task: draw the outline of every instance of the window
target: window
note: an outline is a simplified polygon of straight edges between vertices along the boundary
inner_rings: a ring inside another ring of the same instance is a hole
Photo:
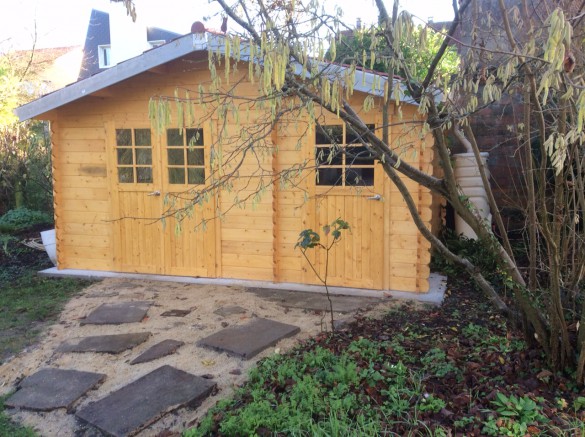
[[[99,45],[98,48],[98,54],[99,68],[108,68],[112,66],[111,57],[111,46],[109,45]]]
[[[116,147],[118,178],[119,183],[127,184],[134,183],[144,184],[153,182],[151,133],[150,129],[116,129]]]
[[[189,128],[185,129],[167,129],[167,154],[168,176],[169,184],[180,184],[199,185],[205,183],[205,163],[204,150],[203,129],[199,128]]]
[[[359,137],[345,125],[317,125],[316,132],[316,143],[315,156],[317,169],[316,176],[316,184],[322,186],[374,186],[374,169],[375,159],[372,153],[362,143]],[[374,125],[367,125],[370,130],[374,130]]]

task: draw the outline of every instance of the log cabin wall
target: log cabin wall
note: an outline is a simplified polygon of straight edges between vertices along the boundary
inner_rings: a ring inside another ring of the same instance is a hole
[[[338,286],[423,292],[428,291],[430,246],[418,232],[398,191],[383,173],[379,165],[367,164],[363,174],[371,180],[364,186],[331,186],[315,183],[316,129],[303,120],[283,121],[246,155],[229,190],[224,189],[193,209],[193,216],[183,221],[179,233],[173,218],[157,220],[169,207],[164,200],[166,192],[179,193],[209,177],[212,144],[216,144],[218,132],[225,126],[223,157],[225,174],[237,170],[228,160],[248,135],[266,122],[266,112],[255,107],[222,118],[206,118],[204,107],[196,107],[196,117],[205,120],[198,126],[202,131],[194,160],[187,144],[165,132],[159,134],[151,127],[148,115],[148,98],[159,95],[173,96],[176,87],[196,89],[200,83],[209,84],[206,56],[175,61],[156,71],[147,72],[71,103],[51,112],[56,225],[59,268],[99,270],[318,284],[319,280],[294,246],[302,229],[319,229],[337,218],[347,220],[352,228],[330,254],[329,284]],[[403,149],[403,160],[429,171],[433,157],[430,137],[421,143],[416,132],[393,125],[390,141]],[[408,186],[427,224],[431,222],[431,194],[425,189],[407,180]],[[246,80],[247,68],[241,67],[241,83],[235,75],[230,86],[239,83],[233,92],[243,96],[255,96],[257,86]],[[274,171],[281,171],[303,162],[309,166],[285,184],[269,175]],[[323,113],[318,122],[326,126],[343,125],[335,116]],[[416,107],[403,104],[402,120],[416,120]],[[381,113],[372,110],[363,118],[378,128],[381,124]],[[310,254],[320,273],[324,271],[324,252]],[[356,93],[352,102],[356,108],[362,108],[364,95]],[[194,230],[202,217],[207,221],[206,228]],[[257,188],[262,187],[262,196],[253,198]],[[171,128],[178,129],[175,112]],[[233,205],[246,198],[244,207]],[[150,140],[142,138],[150,129]]]

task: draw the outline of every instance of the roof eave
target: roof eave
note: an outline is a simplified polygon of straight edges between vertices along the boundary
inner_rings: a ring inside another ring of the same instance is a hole
[[[187,34],[168,43],[123,62],[107,70],[85,79],[74,83],[19,107],[15,109],[15,114],[23,121],[39,116],[57,108],[127,79],[196,51],[207,50],[207,42],[205,35]]]

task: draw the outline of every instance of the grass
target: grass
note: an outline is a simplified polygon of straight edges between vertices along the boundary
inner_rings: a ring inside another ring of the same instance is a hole
[[[69,299],[89,284],[89,282],[72,279],[45,278],[37,275],[37,271],[46,268],[50,265],[46,254],[24,246],[19,243],[23,234],[0,233],[0,288],[0,364],[10,357],[38,341],[38,336],[46,325],[55,321]],[[8,396],[0,397],[0,436],[22,437],[35,435],[33,430],[13,423],[4,410],[4,401]]]
[[[59,279],[39,277],[34,271],[25,271],[18,278],[9,282],[0,278],[0,309],[0,357],[3,359],[10,355],[18,352],[35,341],[45,323],[54,321],[67,301],[82,288],[87,286],[87,282],[70,279]]]
[[[4,412],[4,401],[10,395],[5,395],[7,396],[0,397],[0,436],[21,437],[33,437],[37,435],[32,429],[27,427],[23,427],[12,422],[8,416]]]

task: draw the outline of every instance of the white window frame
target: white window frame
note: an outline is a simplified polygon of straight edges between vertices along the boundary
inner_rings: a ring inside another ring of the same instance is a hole
[[[111,45],[98,45],[98,56],[99,68],[109,68],[112,66],[111,51]]]

